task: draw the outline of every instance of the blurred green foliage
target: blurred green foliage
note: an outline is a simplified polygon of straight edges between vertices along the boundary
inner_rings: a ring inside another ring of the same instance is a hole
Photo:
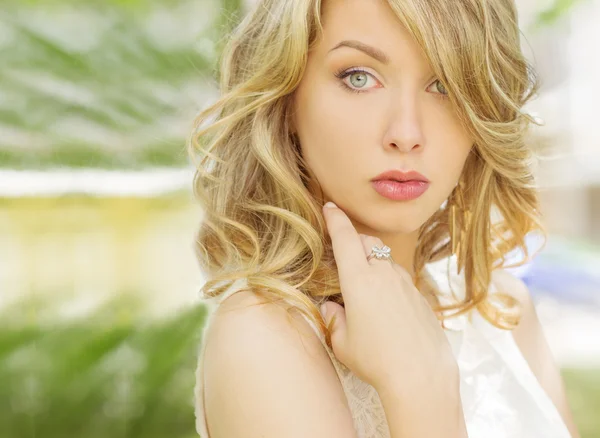
[[[193,116],[207,101],[212,90],[218,54],[223,43],[222,37],[239,18],[242,0],[96,1],[89,2],[65,1],[41,2],[32,0],[25,2],[5,1],[0,7],[0,51],[2,58],[0,75],[0,167],[37,168],[52,166],[125,168],[151,166],[180,166],[186,164],[185,138],[192,125]]]
[[[570,369],[561,370],[564,379],[568,398],[570,406],[573,412],[574,418],[582,438],[597,438],[600,434],[600,415],[598,415],[598,408],[600,405],[600,369]]]
[[[130,302],[114,301],[86,317],[58,323],[38,323],[34,305],[30,303],[4,310],[0,331],[0,433],[3,438],[30,438],[41,436],[48,438],[76,437],[81,438],[189,438],[195,436],[193,404],[194,371],[206,309],[200,305],[185,310],[174,316],[161,320],[145,321],[139,316],[141,304],[131,302],[131,294],[124,294]],[[29,315],[28,321],[17,322],[13,315],[17,313]]]
[[[573,8],[575,6],[585,0],[554,0],[551,5],[540,12],[537,17],[533,25],[534,29],[554,24],[562,17],[568,14]]]

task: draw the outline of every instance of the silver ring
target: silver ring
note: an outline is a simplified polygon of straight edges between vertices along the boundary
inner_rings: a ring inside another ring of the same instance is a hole
[[[377,246],[373,246],[371,252],[367,257],[367,261],[369,261],[373,258],[375,258],[381,260],[390,260],[393,264],[393,260],[391,256],[391,250],[388,246],[384,245],[381,249]]]

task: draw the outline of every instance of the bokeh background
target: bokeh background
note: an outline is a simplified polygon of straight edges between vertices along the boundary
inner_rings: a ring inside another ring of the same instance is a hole
[[[247,10],[252,0],[0,0],[0,438],[35,437],[194,438],[193,402],[194,368],[206,311],[197,299],[203,281],[193,254],[193,238],[203,214],[190,195],[193,169],[184,147],[195,114],[217,97],[216,78],[217,58],[227,31]],[[563,372],[576,421],[584,438],[600,437],[600,135],[598,131],[600,56],[599,0],[518,0],[524,48],[544,82],[539,96],[527,109],[546,122],[532,133],[532,144],[539,156],[537,172],[546,224],[551,234],[547,245],[532,262],[514,271],[529,284],[551,348]],[[530,240],[533,250],[540,242],[534,234]]]

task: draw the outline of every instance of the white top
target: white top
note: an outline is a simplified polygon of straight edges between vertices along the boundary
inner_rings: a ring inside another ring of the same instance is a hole
[[[461,384],[460,393],[469,438],[572,438],[558,411],[536,378],[515,342],[511,332],[492,325],[474,309],[470,317],[463,315],[446,320],[446,333],[459,367]],[[352,415],[358,438],[384,438],[390,436],[384,410],[377,392],[372,386],[361,380],[339,361],[326,343],[324,337],[312,322],[306,318],[327,351],[342,383]],[[447,259],[425,266],[428,272],[436,283],[442,294],[439,298],[443,305],[461,298],[458,295],[464,292],[464,276],[455,274],[450,277],[452,289],[448,283]],[[196,428],[201,438],[210,438],[207,430],[203,399],[203,343],[200,348],[196,377],[195,398]],[[226,298],[240,289],[241,282],[236,282],[226,292],[207,303],[214,309]],[[211,312],[203,329],[209,327]]]

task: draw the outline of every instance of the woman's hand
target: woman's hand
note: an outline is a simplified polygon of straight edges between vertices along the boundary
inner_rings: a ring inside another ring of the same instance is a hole
[[[332,302],[326,302],[326,324],[335,315],[336,319],[331,330],[333,350],[337,358],[360,378],[378,389],[401,388],[409,393],[413,391],[428,392],[432,395],[449,382],[458,382],[458,368],[447,339],[436,316],[427,301],[415,287],[409,273],[402,267],[388,260],[366,259],[373,246],[383,247],[383,242],[375,237],[359,235],[347,215],[340,208],[334,207],[324,207],[324,214],[338,269],[341,290],[344,300],[344,307]]]

